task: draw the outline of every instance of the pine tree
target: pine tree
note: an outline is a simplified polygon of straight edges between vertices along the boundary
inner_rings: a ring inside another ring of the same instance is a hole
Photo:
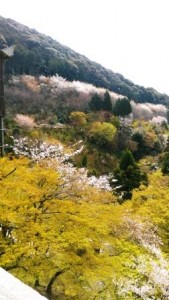
[[[127,150],[123,151],[120,162],[119,166],[121,170],[128,170],[126,169],[130,166],[134,167],[135,165],[134,159],[132,154],[130,150],[129,152],[128,148]]]
[[[92,97],[90,102],[89,103],[89,107],[91,111],[98,111],[102,110],[102,100],[100,96],[100,94],[99,96],[96,92]]]
[[[114,175],[117,180],[118,192],[122,197],[122,202],[126,199],[131,199],[132,195],[132,190],[139,187],[141,183],[146,184],[147,184],[147,175],[144,173],[142,173],[139,167],[135,162],[132,153],[128,150],[124,150],[121,157],[119,165],[114,171]],[[116,186],[115,189],[116,191]]]
[[[110,95],[108,91],[106,91],[104,95],[102,107],[103,110],[106,111],[112,112],[112,104]]]
[[[132,112],[132,108],[129,100],[127,99],[129,98],[121,98],[123,99],[118,99],[115,104],[113,108],[113,111],[114,115],[121,117],[123,117],[123,118],[130,114]]]
[[[163,161],[161,170],[164,176],[165,175],[169,175],[169,152],[167,152],[165,156]]]

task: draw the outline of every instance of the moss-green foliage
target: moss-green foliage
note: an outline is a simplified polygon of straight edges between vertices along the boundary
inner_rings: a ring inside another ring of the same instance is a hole
[[[100,274],[95,273],[95,264],[98,260],[97,255],[97,251],[101,245],[99,238],[104,238],[105,234],[104,221],[100,225],[99,214],[93,223],[95,213],[99,213],[99,205],[102,210],[103,216],[107,214],[106,206],[103,205],[104,201],[115,202],[110,193],[93,193],[90,189],[82,192],[76,199],[76,191],[71,191],[72,195],[64,200],[65,196],[63,189],[63,183],[56,172],[53,170],[32,164],[26,159],[15,160],[9,161],[4,158],[1,162],[1,182],[0,186],[1,192],[0,213],[1,217],[0,222],[2,231],[0,238],[1,260],[1,265],[26,282],[40,289],[44,294],[46,289],[48,295],[54,293],[60,297],[68,295],[76,295],[81,291],[83,294],[83,284],[89,286],[96,286],[93,292],[95,293],[101,289],[97,285],[97,281],[100,276],[104,278],[106,275],[101,276],[102,261],[97,267]],[[59,273],[59,286],[55,285],[50,288],[50,281],[55,273]],[[88,210],[88,203],[93,196],[90,210]],[[76,202],[78,198],[80,202]],[[107,210],[111,209],[111,205]]]
[[[168,237],[168,177],[163,177],[159,171],[150,176],[150,185],[134,192],[133,200],[122,205],[118,205],[111,193],[98,191],[93,188],[84,187],[77,193],[76,188],[66,195],[63,188],[63,180],[56,171],[48,167],[44,161],[40,166],[26,159],[0,159],[0,188],[1,192],[0,211],[0,224],[1,229],[0,236],[0,264],[20,279],[34,287],[50,299],[102,299],[140,299],[133,292],[125,291],[119,296],[120,291],[135,277],[141,286],[145,279],[137,268],[138,259],[145,257],[149,261],[154,258],[144,246],[141,241],[146,238],[149,243],[154,243],[154,237],[151,233],[154,224],[158,226],[158,233],[164,243],[163,249],[168,253],[167,241]],[[145,225],[145,229],[137,234],[136,230],[140,228],[139,222]],[[162,294],[158,292],[160,296],[154,299],[160,299]],[[125,279],[125,285],[121,284]]]
[[[101,123],[102,122],[93,122],[89,130],[88,135],[91,142],[101,147],[107,146],[111,143],[113,142],[113,138],[114,138],[116,131],[116,130],[115,126],[109,123],[105,122]]]
[[[143,187],[138,190],[134,191],[132,204],[136,214],[141,212],[142,217],[148,217],[149,220],[158,226],[158,233],[161,237],[163,242],[162,248],[169,254],[168,243],[168,230],[167,226],[168,222],[169,202],[169,195],[168,191],[169,185],[169,177],[164,175],[158,170],[149,175],[149,184],[147,188]]]
[[[77,154],[72,160],[73,164],[78,167],[86,167],[88,171],[88,175],[95,175],[97,176],[111,173],[113,169],[114,169],[118,162],[118,158],[114,155],[103,150],[102,148],[102,151],[94,146],[93,144],[90,145],[88,144],[81,153]]]
[[[139,158],[143,157],[147,155],[156,155],[159,153],[163,152],[166,148],[167,144],[166,143],[166,138],[168,135],[168,130],[163,125],[153,124],[150,122],[146,122],[142,120],[143,121],[134,121],[132,125],[132,132],[131,139],[136,145],[136,146],[133,152],[134,152],[135,157]]]
[[[56,129],[53,129],[49,127],[50,128],[42,128],[42,137],[46,136],[47,137],[57,139],[62,142],[66,144],[67,145],[69,145],[76,142],[80,139],[82,138],[82,136],[83,132],[79,132],[78,128],[73,127],[75,126],[72,126],[63,128]]]
[[[75,113],[75,111],[71,113],[69,118],[72,125],[76,126],[81,128],[82,127],[87,123],[87,115],[83,112],[78,112],[76,111]]]

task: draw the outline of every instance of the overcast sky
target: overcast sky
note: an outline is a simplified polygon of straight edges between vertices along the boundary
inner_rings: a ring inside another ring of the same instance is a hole
[[[65,45],[110,69],[123,75],[135,83],[148,87],[152,87],[161,92],[169,94],[169,0],[50,0],[46,1],[38,0],[3,0],[0,6],[0,15],[4,17],[8,17],[48,35]]]

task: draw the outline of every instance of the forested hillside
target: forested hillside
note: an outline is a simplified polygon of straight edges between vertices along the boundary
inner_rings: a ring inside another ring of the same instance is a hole
[[[79,54],[67,47],[62,45],[58,42],[47,36],[16,22],[13,20],[0,17],[0,33],[3,34],[9,45],[16,44],[15,57],[7,62],[6,67],[6,73],[16,75],[24,74],[37,75],[44,75],[48,76],[55,75],[56,73],[70,81],[77,80],[93,84],[98,87],[102,87],[123,95],[138,102],[145,102],[167,104],[169,100],[168,96],[159,93],[151,87],[147,89],[141,86],[139,86],[128,80],[121,75],[113,72],[90,60],[84,56]]]
[[[69,121],[69,116],[72,111],[83,111],[85,113],[108,110],[111,114],[117,100],[124,98],[123,96],[113,92],[108,91],[103,88],[97,88],[96,86],[77,81],[68,81],[58,75],[50,77],[42,76],[20,75],[22,76],[12,76],[5,86],[5,91],[7,111],[7,118],[16,116],[14,114],[25,114],[32,115],[37,121],[52,122],[52,124],[56,124],[58,122],[64,123]],[[135,103],[134,101],[130,101],[132,109],[132,116],[134,119],[153,120],[158,117],[166,121],[167,115],[167,109],[163,104],[140,103]],[[103,107],[103,100],[106,93],[108,97],[106,101],[110,102],[107,107]]]

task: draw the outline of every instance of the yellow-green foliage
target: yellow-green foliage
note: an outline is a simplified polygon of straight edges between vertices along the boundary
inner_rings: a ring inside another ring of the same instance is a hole
[[[69,117],[70,121],[73,124],[71,125],[78,126],[82,126],[86,124],[87,122],[87,115],[83,112],[75,111],[71,113]]]
[[[159,170],[149,175],[149,185],[147,188],[143,187],[138,190],[134,192],[133,196],[132,207],[136,209],[136,213],[142,216],[143,219],[147,218],[149,221],[158,226],[158,233],[162,238],[164,245],[163,247],[169,255],[168,242],[168,234],[169,212],[169,176],[163,176]]]
[[[104,146],[110,143],[112,143],[114,137],[117,130],[115,126],[110,123],[104,122],[93,122],[90,127],[88,135],[91,140],[92,141],[98,145],[100,146]]]
[[[168,223],[168,193],[169,177],[162,177],[160,171],[151,175],[149,188],[142,187],[134,193],[134,199],[120,206],[116,202],[113,195],[109,192],[99,191],[93,188],[83,187],[76,192],[76,188],[66,190],[64,181],[56,171],[50,167],[33,163],[26,158],[9,160],[5,158],[0,160],[0,245],[0,264],[22,280],[31,285],[51,299],[81,299],[85,300],[100,299],[140,299],[131,290],[123,291],[127,281],[133,280],[144,282],[145,277],[137,268],[137,261],[144,256],[150,264],[154,256],[145,245],[148,232],[151,240],[151,233],[154,233],[154,224],[159,226],[159,234],[167,245]],[[155,243],[155,236],[150,245]],[[121,289],[123,293],[119,294]],[[146,224],[146,226],[139,225]]]

